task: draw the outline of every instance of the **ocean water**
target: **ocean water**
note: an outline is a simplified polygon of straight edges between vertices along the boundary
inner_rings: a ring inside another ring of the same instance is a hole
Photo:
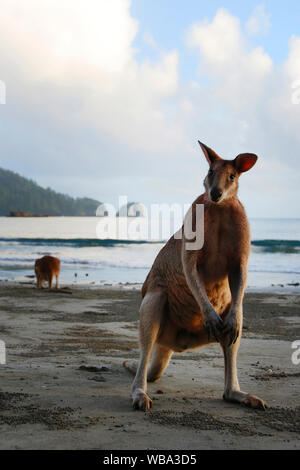
[[[131,284],[143,282],[156,256],[165,243],[160,240],[138,240],[126,239],[128,224],[132,223],[131,235],[136,227],[137,219],[128,220],[124,218],[119,219],[118,239],[108,239],[107,229],[104,225],[104,219],[93,217],[59,217],[37,218],[18,218],[0,217],[0,279],[25,279],[34,275],[34,260],[48,253],[61,259],[61,283],[84,283],[98,285],[125,283]],[[249,266],[248,286],[262,288],[280,284],[294,284],[300,282],[300,219],[250,219],[252,245]],[[168,229],[172,233],[180,226],[180,220],[161,234],[161,239],[168,238]]]

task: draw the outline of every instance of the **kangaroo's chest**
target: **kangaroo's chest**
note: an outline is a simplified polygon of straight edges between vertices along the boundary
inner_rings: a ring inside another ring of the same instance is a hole
[[[241,259],[248,257],[249,251],[249,234],[247,221],[243,220],[239,220],[230,213],[225,215],[221,218],[219,217],[209,217],[205,220],[204,233],[204,244],[202,250],[199,250],[199,265],[203,269],[203,273],[209,281],[213,280],[217,281],[227,276],[230,270],[239,263]]]

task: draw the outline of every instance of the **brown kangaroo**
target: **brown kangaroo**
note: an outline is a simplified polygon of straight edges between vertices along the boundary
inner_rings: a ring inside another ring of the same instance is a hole
[[[56,290],[58,287],[58,282],[60,270],[60,261],[58,258],[50,256],[45,256],[35,261],[35,272],[37,280],[37,288],[43,288],[43,282],[48,281],[49,290],[52,288],[52,284],[53,276],[56,275]]]
[[[152,405],[152,401],[147,394],[147,381],[154,381],[162,375],[174,351],[180,352],[219,341],[224,354],[225,370],[225,387],[223,399],[232,402],[237,402],[250,407],[265,409],[264,401],[254,395],[241,391],[238,383],[236,361],[242,330],[243,313],[242,306],[246,284],[248,259],[250,251],[250,235],[248,222],[245,211],[237,196],[239,176],[249,170],[257,162],[257,156],[250,153],[241,154],[232,160],[222,160],[212,149],[199,142],[209,165],[209,171],[204,181],[205,193],[198,197],[191,206],[194,228],[196,204],[204,204],[204,243],[202,248],[195,250],[187,249],[187,240],[184,223],[182,228],[184,236],[179,239],[173,235],[159,253],[142,287],[142,302],[140,310],[139,336],[141,352],[137,371],[135,366],[125,361],[124,366],[131,371],[136,370],[136,375],[132,387],[133,408],[147,411]],[[147,373],[151,352],[152,360]]]

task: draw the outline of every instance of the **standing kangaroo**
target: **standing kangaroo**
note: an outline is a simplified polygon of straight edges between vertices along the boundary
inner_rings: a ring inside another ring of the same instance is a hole
[[[37,280],[37,288],[43,288],[44,281],[48,281],[49,291],[52,287],[53,276],[56,276],[56,289],[58,289],[58,283],[60,271],[60,260],[55,257],[47,255],[35,261],[35,272]]]
[[[187,250],[187,238],[184,233],[184,226],[182,239],[172,236],[157,256],[142,288],[142,298],[139,330],[141,354],[132,388],[133,408],[146,411],[152,406],[152,401],[147,394],[147,380],[152,383],[162,375],[173,353],[199,347],[219,341],[223,350],[225,365],[225,387],[223,399],[232,402],[237,402],[250,407],[265,409],[265,404],[260,398],[240,390],[237,374],[236,359],[242,332],[243,311],[242,306],[247,276],[247,268],[250,249],[250,235],[248,221],[244,209],[237,196],[239,176],[249,170],[257,162],[257,156],[250,153],[240,154],[233,160],[222,160],[212,149],[199,142],[209,166],[209,171],[204,181],[205,193],[198,197],[191,207],[194,227],[196,204],[204,204],[204,243],[202,248],[197,250]],[[125,360],[124,366],[133,371],[135,367]],[[147,374],[151,353],[153,357]]]

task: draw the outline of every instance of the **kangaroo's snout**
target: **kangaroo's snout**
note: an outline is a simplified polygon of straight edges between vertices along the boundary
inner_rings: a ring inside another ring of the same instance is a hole
[[[223,192],[218,188],[213,188],[210,192],[210,196],[212,201],[214,202],[218,202],[222,196]]]

